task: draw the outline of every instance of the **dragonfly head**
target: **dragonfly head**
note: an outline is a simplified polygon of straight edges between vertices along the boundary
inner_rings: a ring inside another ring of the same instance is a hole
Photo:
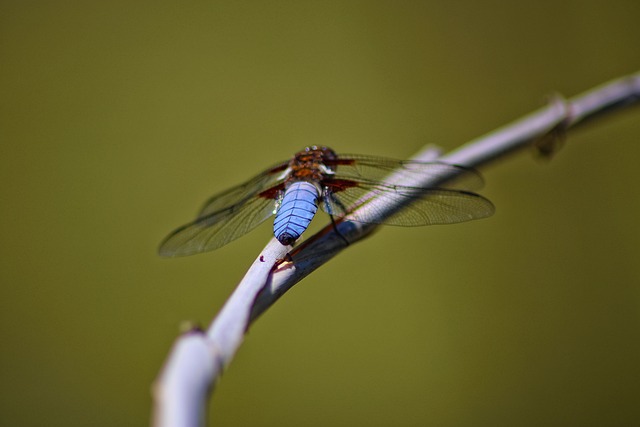
[[[313,146],[305,147],[305,149],[298,153],[296,156],[300,155],[307,156],[310,154],[314,156],[318,156],[323,160],[333,160],[337,158],[337,156],[334,150],[326,146],[317,146]]]

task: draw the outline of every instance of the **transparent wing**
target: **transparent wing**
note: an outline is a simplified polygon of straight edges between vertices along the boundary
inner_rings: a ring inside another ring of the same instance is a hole
[[[223,210],[200,216],[194,221],[175,230],[160,244],[159,255],[169,257],[191,255],[216,249],[242,236],[256,227],[272,215],[275,207],[275,202],[272,198],[253,197],[243,203],[236,204]]]
[[[360,222],[401,226],[418,226],[457,223],[491,216],[494,212],[494,206],[489,200],[477,194],[463,190],[440,188],[427,188],[409,187],[361,182],[345,188],[344,182],[334,187],[340,191],[333,191],[331,183],[328,183],[321,206],[328,213],[338,217],[342,217],[355,211],[353,219]]]
[[[441,187],[448,188],[453,188],[470,191],[479,190],[483,185],[483,179],[475,170],[456,165],[439,162],[423,162],[407,160],[399,160],[381,157],[361,155],[340,155],[337,160],[327,161],[327,165],[335,170],[334,179],[341,179],[354,180],[358,182],[383,182],[388,175],[398,173],[401,177],[410,179],[426,177],[457,176],[453,180],[449,179]]]
[[[204,205],[198,215],[198,218],[202,218],[214,213],[225,210],[235,205],[246,203],[249,199],[262,193],[269,194],[268,190],[278,185],[284,181],[284,175],[288,162],[282,162],[257,175],[248,181],[242,184],[212,196]],[[275,197],[277,192],[273,191],[273,197]]]

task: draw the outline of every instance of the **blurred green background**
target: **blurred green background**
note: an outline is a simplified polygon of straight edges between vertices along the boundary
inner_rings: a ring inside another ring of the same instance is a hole
[[[172,229],[191,219],[205,199],[311,144],[326,144],[338,151],[407,158],[428,142],[448,150],[536,109],[555,91],[570,96],[640,68],[639,1],[507,2],[392,1],[154,2],[0,1],[1,298],[0,424],[8,426],[135,426],[147,424],[151,408],[150,388],[184,319],[208,324],[271,235],[271,223],[214,253],[167,261],[156,256],[157,243]],[[209,424],[229,426],[365,425],[512,426],[640,426],[640,189],[640,110],[626,111],[571,134],[562,151],[550,162],[538,162],[525,152],[483,170],[488,185],[483,192],[498,208],[494,218],[455,226],[414,229],[388,228],[350,249],[295,287],[254,325],[211,400]]]

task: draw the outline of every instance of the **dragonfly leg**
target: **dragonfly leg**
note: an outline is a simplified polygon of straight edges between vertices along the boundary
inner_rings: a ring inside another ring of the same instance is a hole
[[[346,247],[350,245],[350,243],[343,234],[342,235],[338,229],[337,224],[338,223],[336,223],[333,215],[331,214],[329,214],[334,231],[345,243]]]
[[[350,246],[350,242],[346,238],[346,237],[339,232],[334,216],[333,212],[335,212],[329,201],[329,197],[323,197],[322,203],[324,203],[324,208],[325,212],[329,215],[334,230],[337,235],[344,241],[346,246]],[[336,198],[332,198],[333,203],[340,208],[343,214],[347,212],[346,207],[342,204],[340,200]]]

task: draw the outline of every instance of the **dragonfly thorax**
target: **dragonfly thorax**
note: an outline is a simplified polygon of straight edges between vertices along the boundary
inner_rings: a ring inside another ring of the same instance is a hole
[[[320,182],[328,175],[336,173],[331,167],[327,166],[327,162],[333,162],[338,158],[334,151],[327,147],[321,147],[311,146],[296,154],[289,164],[290,175],[288,180],[295,181],[303,181]]]

